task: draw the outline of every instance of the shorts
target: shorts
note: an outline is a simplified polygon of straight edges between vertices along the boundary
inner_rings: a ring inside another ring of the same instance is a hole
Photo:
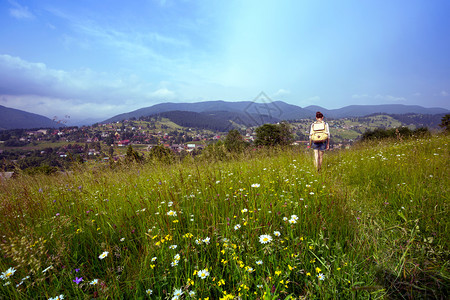
[[[327,141],[322,141],[324,142],[312,142],[312,149],[316,150],[325,151],[327,147]]]

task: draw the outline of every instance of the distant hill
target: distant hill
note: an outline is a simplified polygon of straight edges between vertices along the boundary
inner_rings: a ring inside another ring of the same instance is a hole
[[[144,116],[149,116],[165,112],[174,111],[187,111],[201,113],[221,112],[222,116],[225,112],[237,114],[228,117],[228,120],[238,119],[242,120],[241,125],[254,126],[249,124],[261,124],[260,116],[263,116],[275,122],[282,120],[295,120],[307,118],[314,119],[316,110],[323,112],[326,118],[361,117],[377,113],[394,114],[417,114],[432,115],[436,114],[449,113],[449,110],[441,108],[426,108],[419,106],[403,105],[399,104],[377,105],[353,105],[331,110],[318,106],[308,106],[304,108],[280,101],[276,101],[268,103],[263,103],[248,101],[235,102],[219,101],[204,101],[206,102],[186,103],[162,103],[117,115],[100,123],[109,123],[134,118],[138,119]]]
[[[188,111],[200,113],[215,112],[225,112],[236,113],[236,117],[247,120],[254,119],[250,122],[253,124],[260,123],[258,120],[259,116],[267,116],[274,121],[283,120],[303,118],[311,116],[312,112],[297,106],[278,101],[267,103],[257,103],[250,101],[233,102],[219,101],[204,101],[206,102],[188,103],[163,103],[148,107],[143,108],[130,112],[117,115],[102,122],[103,123],[110,123],[133,118],[133,117],[137,119],[143,116],[148,116],[164,112],[173,111]],[[231,120],[235,118],[230,118]]]
[[[166,118],[178,125],[185,127],[189,127],[203,129],[208,129],[214,131],[228,131],[231,129],[243,126],[247,127],[261,125],[265,123],[274,123],[279,122],[279,119],[273,118],[269,116],[265,115],[245,114],[240,112],[218,111],[199,112],[185,111],[177,111],[162,112],[145,117],[140,117],[139,119],[148,121],[153,118],[162,117]]]
[[[442,108],[425,108],[420,106],[414,105],[390,104],[384,105],[353,105],[347,106],[337,109],[333,109],[329,110],[318,106],[309,106],[304,108],[313,111],[321,111],[326,117],[331,118],[359,117],[381,113],[393,115],[406,114],[417,114],[430,115],[446,113],[450,112],[449,110]]]
[[[44,116],[16,109],[5,107],[0,105],[0,130],[15,129],[21,129],[44,128],[57,128],[62,127],[65,125],[56,122]]]

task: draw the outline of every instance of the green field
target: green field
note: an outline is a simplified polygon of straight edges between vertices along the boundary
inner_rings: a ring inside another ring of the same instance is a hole
[[[21,176],[0,182],[1,219],[0,299],[46,299],[64,294],[64,299],[404,299],[443,299],[450,293],[449,266],[449,136],[435,136],[423,139],[379,141],[356,145],[349,150],[331,151],[325,154],[323,171],[319,174],[314,170],[311,153],[293,149],[261,149],[234,156],[224,161],[207,160],[201,157],[185,158],[183,162],[170,165],[151,163],[85,167],[63,175]]]

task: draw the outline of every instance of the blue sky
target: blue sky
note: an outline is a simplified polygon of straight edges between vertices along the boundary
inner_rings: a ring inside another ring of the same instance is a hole
[[[331,109],[353,104],[401,104],[450,108],[450,0],[402,0],[331,1],[310,0],[260,1],[167,0],[105,1],[83,0],[72,1],[50,0],[0,0],[0,105],[37,113],[50,117],[78,119],[92,118],[101,120],[114,115],[163,102],[192,102],[212,100],[251,101],[262,91],[271,98],[300,106],[318,105]]]

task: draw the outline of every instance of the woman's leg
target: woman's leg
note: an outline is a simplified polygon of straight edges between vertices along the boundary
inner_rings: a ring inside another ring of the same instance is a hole
[[[318,151],[318,163],[317,167],[318,171],[320,171],[322,164],[323,159],[324,151]]]
[[[316,169],[318,169],[319,159],[319,151],[318,149],[314,149],[314,164]]]

